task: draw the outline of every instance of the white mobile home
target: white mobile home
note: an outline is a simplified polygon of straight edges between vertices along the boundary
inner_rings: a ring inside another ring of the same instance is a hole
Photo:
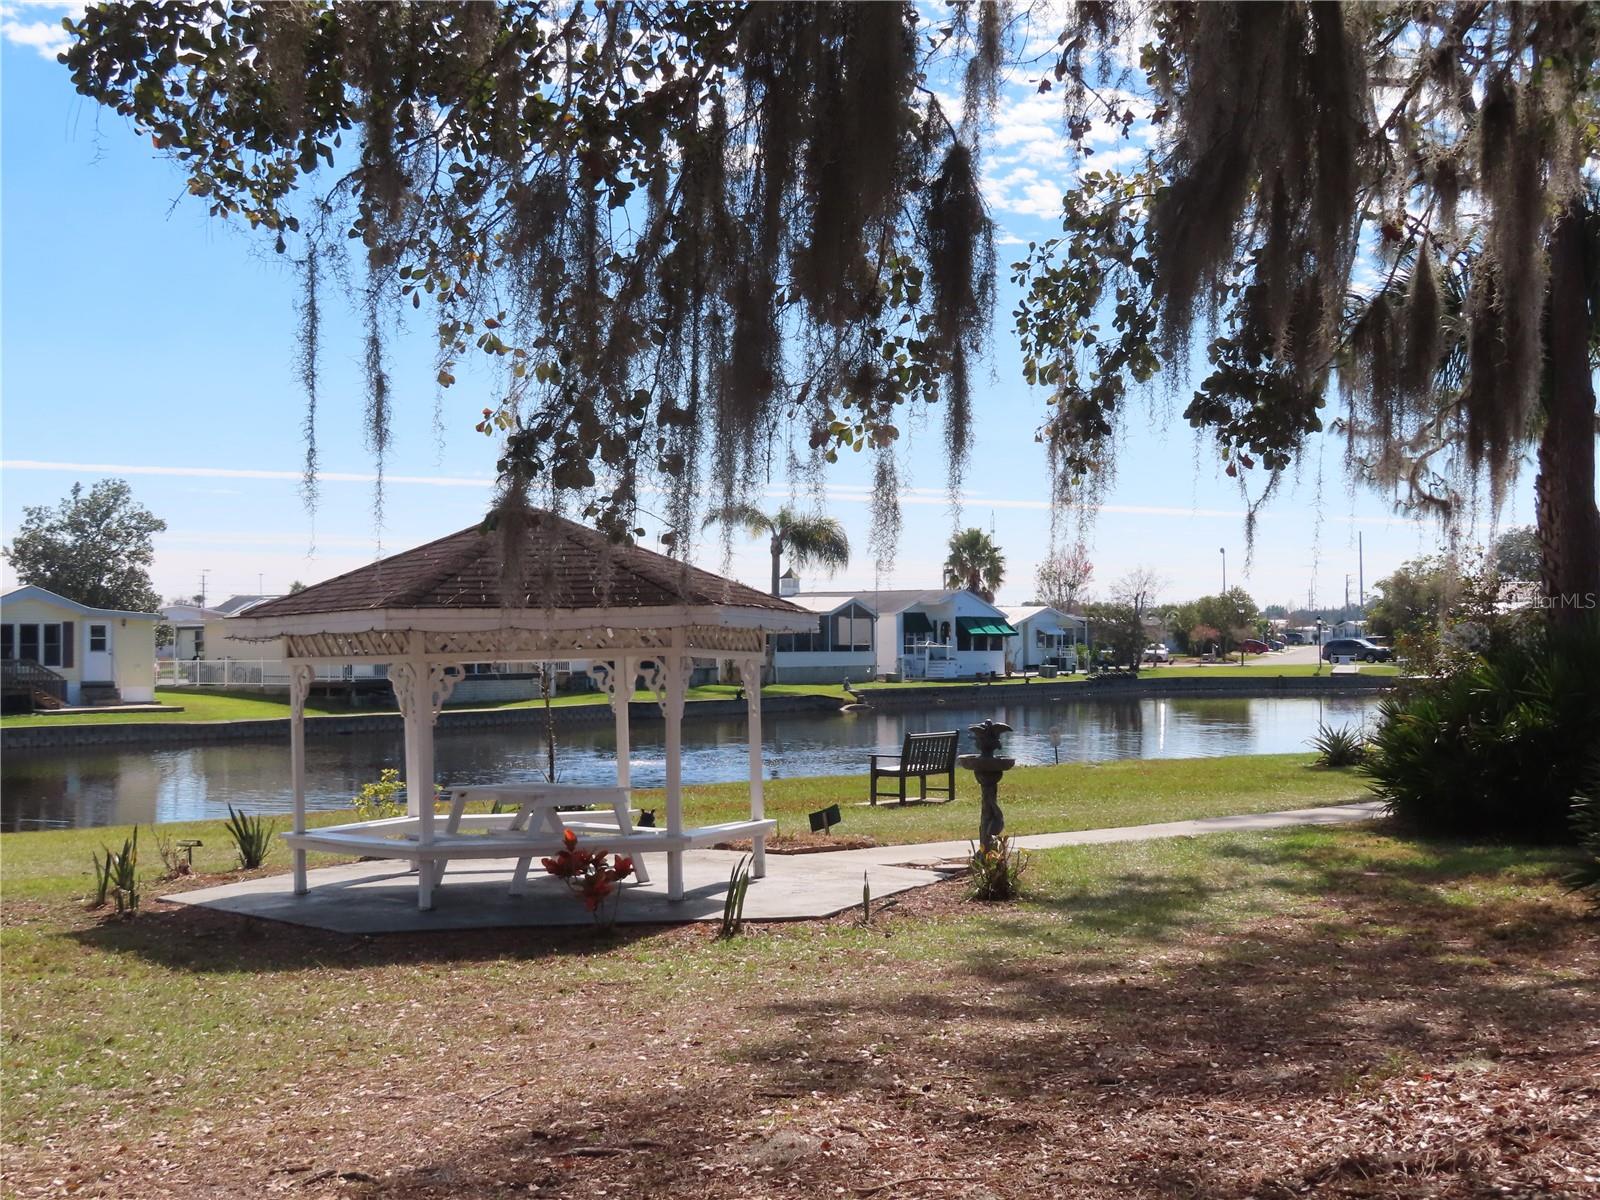
[[[1007,663],[1013,671],[1035,670],[1042,665],[1051,664],[1068,670],[1075,669],[1082,659],[1083,647],[1088,641],[1086,619],[1046,605],[1030,605],[1003,608],[1006,620],[1017,632],[1017,637],[1009,642],[1007,648]]]
[[[19,587],[0,597],[0,657],[6,664],[7,689],[24,687],[23,675],[31,676],[42,689],[57,695],[67,704],[131,702],[151,702],[154,698],[154,633],[160,614],[93,608],[35,585]]]
[[[809,632],[775,634],[770,637],[775,681],[785,683],[839,682],[846,679],[860,682],[874,677],[877,613],[855,595],[790,592],[783,598],[817,614],[817,628]]]
[[[829,653],[842,653],[842,631],[848,630],[848,654],[863,665],[858,679],[874,672],[878,677],[895,676],[904,679],[953,679],[1005,673],[1006,642],[1017,634],[999,609],[966,589],[898,589],[849,592],[796,592],[784,598],[820,614],[834,625],[826,634]]]

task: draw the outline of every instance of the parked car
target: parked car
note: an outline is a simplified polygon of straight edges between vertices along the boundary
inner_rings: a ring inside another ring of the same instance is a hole
[[[1390,648],[1378,645],[1364,638],[1340,638],[1330,640],[1323,645],[1321,653],[1324,660],[1331,661],[1336,657],[1348,657],[1370,663],[1385,662],[1392,660],[1393,652]]]
[[[1269,652],[1271,648],[1267,643],[1258,639],[1248,639],[1239,644],[1241,648],[1244,652],[1251,654],[1264,654]]]
[[[1164,645],[1156,644],[1149,644],[1143,652],[1143,661],[1147,663],[1164,664],[1169,662],[1170,656],[1168,649]]]
[[[1268,637],[1267,644],[1273,652],[1285,650],[1287,643],[1281,639]]]
[[[1287,644],[1296,645],[1309,644],[1309,639],[1302,632],[1295,630],[1285,631],[1284,638]]]

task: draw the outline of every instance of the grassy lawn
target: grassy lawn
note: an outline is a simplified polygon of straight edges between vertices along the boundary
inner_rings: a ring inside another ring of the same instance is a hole
[[[1308,754],[1180,760],[1140,760],[1018,768],[1007,775],[1001,794],[1008,832],[1020,834],[1099,828],[1341,803],[1367,798],[1363,783],[1352,771],[1315,769]],[[769,781],[766,790],[766,812],[778,820],[780,835],[808,830],[808,813],[835,803],[842,807],[841,835],[870,837],[885,845],[975,838],[979,819],[976,788],[967,772],[958,772],[956,801],[948,804],[867,806],[865,776],[814,777]],[[0,834],[0,884],[7,898],[82,895],[91,885],[90,856],[109,842],[120,846],[129,826]],[[685,788],[685,817],[688,824],[707,824],[748,817],[748,789],[744,784],[716,784]],[[194,858],[199,872],[227,871],[233,856],[221,821],[162,824],[162,836],[204,841]],[[158,865],[154,836],[149,826],[141,830],[141,862]],[[635,803],[660,810],[664,800],[658,790],[637,789]],[[313,826],[353,819],[350,812],[311,813]],[[286,870],[287,852],[274,846],[268,865]],[[336,861],[312,855],[313,863]]]
[[[494,932],[358,939],[156,904],[134,922],[106,921],[77,905],[78,882],[54,864],[62,834],[11,834],[4,842],[3,974],[6,1194],[455,1197],[516,1195],[753,1196],[1425,1196],[1590,1195],[1600,1166],[1592,1136],[1600,1071],[1600,943],[1594,919],[1557,885],[1558,853],[1405,841],[1376,828],[1340,828],[1071,848],[1034,855],[1022,903],[986,907],[962,901],[959,882],[934,885],[874,917],[764,926],[723,944],[706,928]]]
[[[158,689],[154,695],[158,704],[181,706],[182,712],[107,712],[53,716],[42,714],[17,714],[0,717],[0,728],[35,727],[86,724],[201,722],[289,718],[289,706],[285,699],[193,689]],[[395,713],[392,707],[353,707],[320,697],[305,708],[309,716]],[[552,707],[605,704],[604,693],[561,694],[552,698]],[[544,701],[536,699],[497,703],[485,702],[448,706],[452,708],[492,709],[541,707]],[[729,698],[736,693],[735,687],[690,688],[687,696],[692,700]],[[652,692],[636,691],[634,699],[642,702],[654,699]]]
[[[41,714],[16,714],[0,717],[0,729],[86,724],[201,722],[288,718],[287,700],[197,689],[158,689],[155,694],[156,703],[182,707],[182,712],[86,713],[60,717]],[[1140,678],[1157,681],[1169,678],[1253,678],[1300,677],[1318,674],[1314,664],[1276,665],[1268,660],[1245,665],[1167,666],[1143,670]],[[763,687],[763,696],[822,696],[845,702],[848,698],[839,684],[774,684]],[[353,708],[336,701],[321,699],[307,705],[308,716],[395,712],[393,708]],[[971,681],[915,681],[897,684],[862,683],[853,686],[862,691],[885,688],[943,689],[972,686]],[[688,689],[689,701],[734,699],[740,690],[734,685],[715,684]],[[1037,687],[1040,683],[1085,683],[1088,677],[1082,674],[1050,680],[1000,679],[988,686],[1007,688]],[[606,701],[602,693],[563,694],[552,698],[552,707],[599,705]],[[448,706],[452,708],[515,709],[542,707],[542,699],[500,702],[479,702]],[[1363,675],[1396,676],[1399,668],[1389,663],[1362,667]],[[642,690],[635,692],[634,701],[645,702],[655,699],[652,693]]]

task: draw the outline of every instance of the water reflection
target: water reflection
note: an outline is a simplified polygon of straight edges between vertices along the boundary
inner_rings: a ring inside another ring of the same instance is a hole
[[[1006,751],[1025,764],[1139,758],[1174,758],[1301,751],[1319,723],[1359,724],[1375,710],[1376,700],[1355,698],[1232,698],[1072,701],[1056,704],[930,705],[908,713],[768,715],[765,722],[764,753],[770,778],[831,774],[864,774],[869,750],[898,748],[904,733],[959,729],[963,751],[972,749],[966,727],[989,717],[1012,725]],[[120,748],[7,752],[0,767],[0,825],[7,829],[185,820],[225,816],[228,804],[249,811],[285,812],[290,804],[287,739],[167,749]],[[438,775],[443,782],[534,780],[544,778],[545,750],[537,723],[524,726],[440,731],[436,752]],[[402,738],[397,732],[308,739],[308,802],[312,808],[343,808],[362,784],[402,761]],[[694,720],[685,725],[683,773],[686,784],[744,779],[747,760],[743,720]],[[615,738],[608,725],[559,731],[558,767],[562,781],[603,784],[614,777]],[[663,728],[655,722],[633,730],[632,778],[639,787],[660,787],[665,775]]]

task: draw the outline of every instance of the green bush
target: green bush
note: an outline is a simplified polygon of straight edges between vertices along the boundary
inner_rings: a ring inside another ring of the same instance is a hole
[[[1006,901],[1016,899],[1021,893],[1021,878],[1027,866],[1026,856],[1020,848],[1013,848],[1009,837],[1002,835],[996,839],[993,846],[986,850],[974,846],[969,860],[968,899],[983,901]]]
[[[399,816],[404,810],[399,798],[405,787],[397,768],[386,768],[381,771],[379,781],[366,783],[353,799],[353,806],[359,820],[366,821],[383,819]]]
[[[1358,765],[1363,761],[1366,751],[1365,739],[1360,729],[1351,726],[1333,727],[1321,722],[1316,733],[1310,740],[1310,745],[1318,752],[1315,765],[1327,768],[1336,768]]]
[[[1401,823],[1422,834],[1556,842],[1574,840],[1570,800],[1583,786],[1587,760],[1600,736],[1600,624],[1592,622],[1575,630],[1551,630],[1536,622],[1495,628],[1480,651],[1443,675],[1411,684],[1401,695],[1383,700],[1363,768],[1374,789]]]
[[[1578,867],[1567,877],[1566,882],[1572,889],[1586,894],[1596,905],[1600,907],[1600,752],[1596,752],[1591,761],[1586,785],[1572,798],[1572,821],[1581,856]]]

